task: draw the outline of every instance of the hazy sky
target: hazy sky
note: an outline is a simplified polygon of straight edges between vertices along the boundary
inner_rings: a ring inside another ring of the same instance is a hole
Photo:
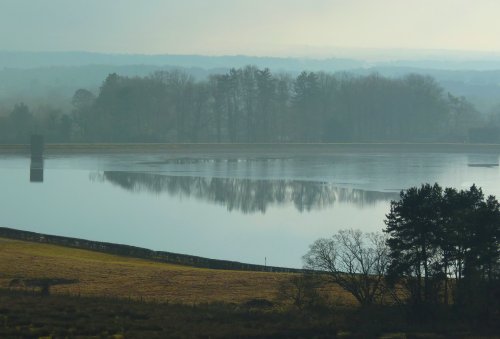
[[[500,52],[500,0],[211,0],[0,0],[0,50],[50,51],[75,50],[156,54],[160,53],[181,54],[240,54],[263,55],[329,55],[337,48],[442,49]]]

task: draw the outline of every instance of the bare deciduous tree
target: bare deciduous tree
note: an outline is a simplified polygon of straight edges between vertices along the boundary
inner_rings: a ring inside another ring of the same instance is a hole
[[[336,283],[349,292],[363,305],[373,304],[378,299],[382,297],[384,289],[384,277],[388,264],[388,249],[386,245],[386,235],[376,233],[364,233],[359,230],[342,230],[328,239],[319,239],[312,244],[308,253],[303,257],[306,269],[324,272]]]

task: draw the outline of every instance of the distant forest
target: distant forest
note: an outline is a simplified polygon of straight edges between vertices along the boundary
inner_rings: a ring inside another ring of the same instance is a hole
[[[303,72],[295,77],[285,73],[273,73],[268,69],[247,66],[243,68],[233,69],[223,74],[212,74],[205,80],[195,78],[181,71],[159,71],[144,77],[125,77],[113,73],[106,77],[97,94],[85,89],[79,89],[73,94],[71,112],[48,107],[35,113],[24,103],[17,103],[8,114],[0,117],[0,143],[26,143],[31,133],[43,134],[48,142],[183,142],[187,143],[210,142],[222,143],[355,142],[500,142],[500,119],[485,118],[466,99],[447,92],[431,77],[415,74],[394,78],[378,75],[331,74],[320,72]]]

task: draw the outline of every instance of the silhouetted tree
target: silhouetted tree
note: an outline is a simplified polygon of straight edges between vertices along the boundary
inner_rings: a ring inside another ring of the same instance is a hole
[[[389,234],[388,244],[390,248],[390,256],[389,277],[391,281],[405,286],[409,292],[411,301],[416,307],[439,303],[449,304],[451,295],[454,303],[471,318],[480,319],[489,319],[498,310],[495,295],[499,292],[500,272],[500,204],[492,195],[485,200],[482,190],[473,185],[467,190],[458,190],[451,188],[442,189],[439,185],[425,184],[418,188],[414,187],[400,193],[400,201],[391,201],[391,212],[387,215],[385,231]]]
[[[399,201],[392,201],[389,213],[385,222],[387,226],[385,232],[389,234],[388,244],[390,248],[390,258],[389,275],[396,278],[404,277],[404,281],[407,285],[411,295],[411,300],[417,305],[428,302],[433,298],[433,281],[439,271],[436,270],[437,258],[437,242],[440,234],[441,214],[439,207],[441,203],[442,189],[438,184],[433,185],[425,184],[419,188],[413,187],[401,193]]]
[[[312,244],[308,253],[304,256],[305,268],[325,273],[336,283],[353,295],[361,305],[370,305],[383,297],[384,279],[388,262],[388,249],[386,245],[385,235],[374,233],[364,233],[358,230],[342,230],[328,239],[319,239]]]

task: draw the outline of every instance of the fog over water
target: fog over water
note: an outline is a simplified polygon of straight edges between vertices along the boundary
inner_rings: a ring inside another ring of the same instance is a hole
[[[394,153],[359,153],[333,154],[326,156],[303,155],[282,157],[274,155],[269,157],[258,156],[240,157],[218,155],[214,157],[179,157],[154,154],[57,155],[45,157],[43,183],[30,183],[30,159],[24,156],[4,155],[0,158],[0,184],[6,194],[1,195],[0,203],[3,207],[0,222],[4,226],[45,233],[134,245],[161,250],[262,264],[266,256],[269,265],[301,267],[301,257],[316,238],[329,236],[339,229],[351,227],[371,231],[380,231],[391,199],[397,199],[401,189],[425,182],[438,182],[444,186],[466,188],[475,182],[485,193],[500,196],[499,154],[452,154]]]

